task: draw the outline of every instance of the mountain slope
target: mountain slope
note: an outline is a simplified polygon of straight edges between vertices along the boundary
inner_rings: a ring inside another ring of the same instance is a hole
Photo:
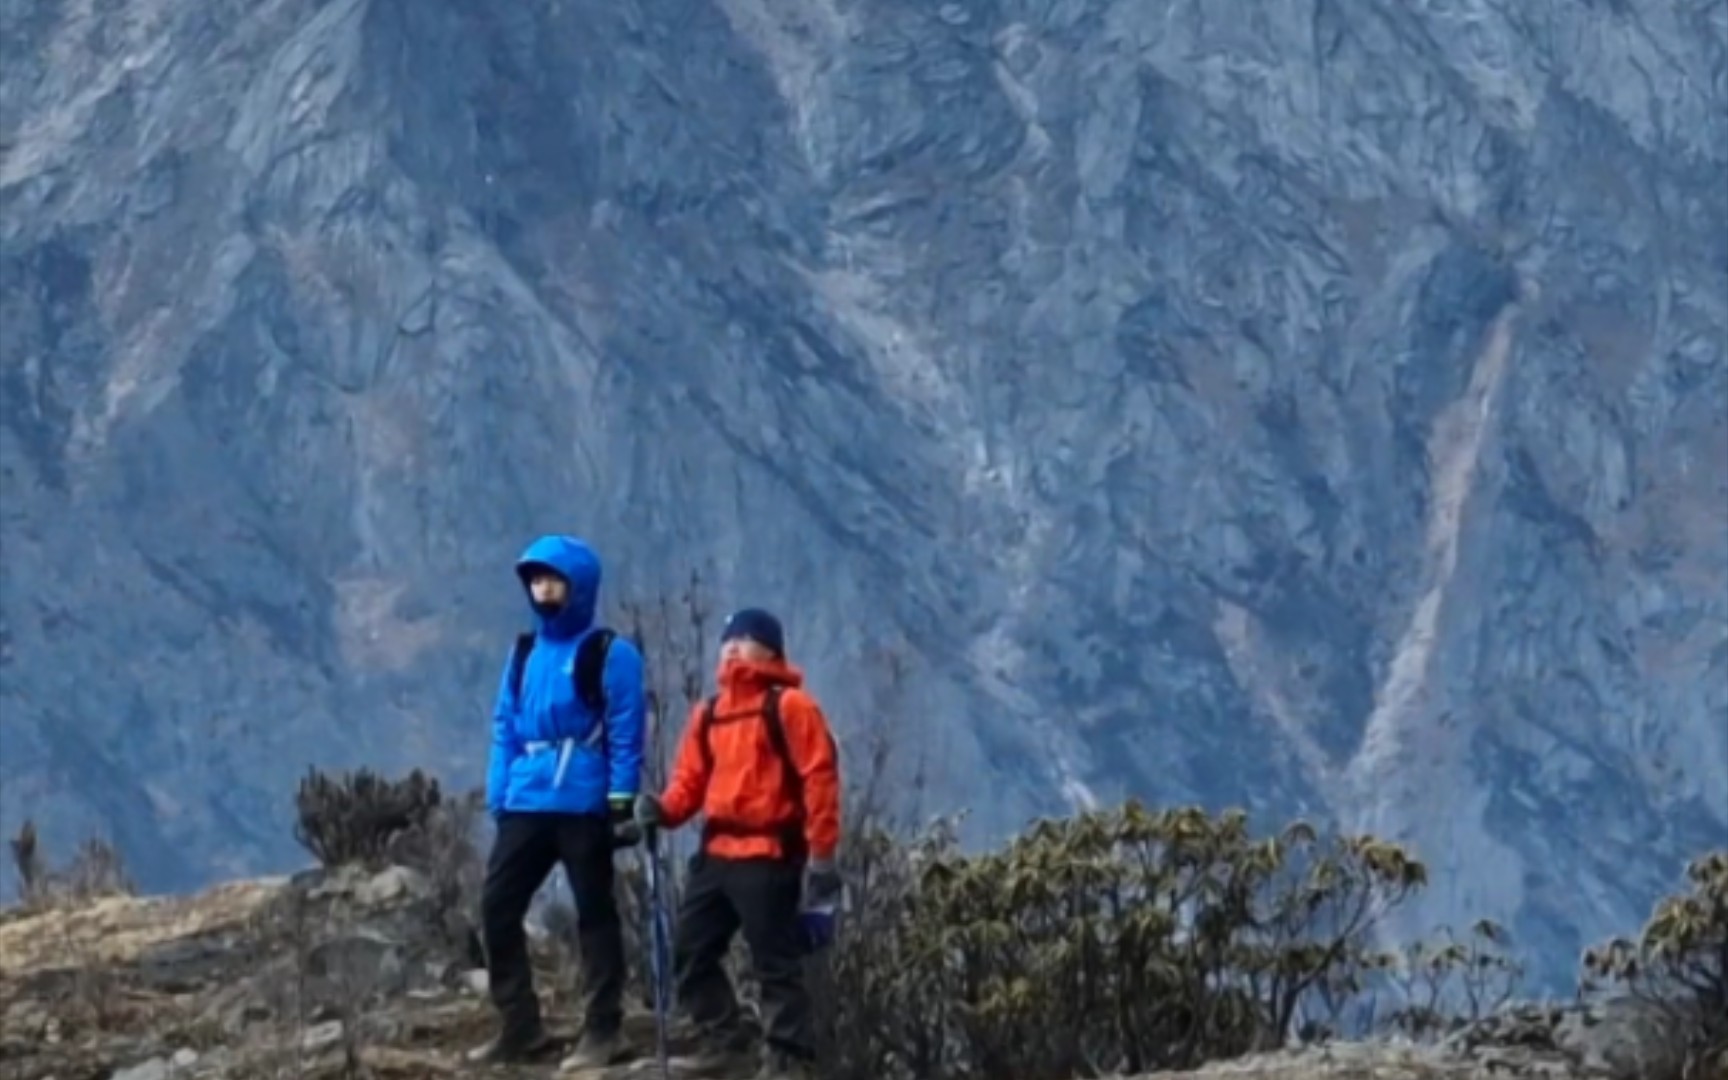
[[[713,559],[721,598],[783,611],[796,649],[850,731],[874,721],[865,656],[887,645],[914,654],[902,745],[934,761],[935,802],[972,805],[981,835],[1091,797],[1245,803],[1265,819],[1301,812],[1414,842],[1437,880],[1420,921],[1498,916],[1561,971],[1580,942],[1636,920],[1686,856],[1728,833],[1728,139],[1728,21],[1721,4],[1453,5],[1274,3],[1228,17],[1192,3],[534,2],[482,12],[444,0],[163,0],[137,5],[5,2],[1,64],[4,405],[0,405],[4,819],[36,813],[62,845],[93,829],[117,836],[148,886],[180,887],[290,859],[286,790],[305,763],[421,764],[477,780],[487,701],[520,609],[508,561],[539,530],[582,531],[608,558],[610,596],[648,594]]]

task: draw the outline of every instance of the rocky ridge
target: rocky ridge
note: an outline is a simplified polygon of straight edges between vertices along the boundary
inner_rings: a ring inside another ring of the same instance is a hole
[[[263,1080],[289,1068],[300,1078],[551,1077],[554,1064],[483,1073],[459,1062],[460,1051],[487,1038],[492,1018],[464,936],[426,877],[402,866],[374,874],[353,870],[234,882],[185,899],[114,897],[37,911],[11,910],[0,917],[0,1048],[8,1080],[88,1077],[109,1080]],[[1249,1080],[1636,1080],[1656,1074],[1661,1047],[1633,1012],[1588,1008],[1519,1006],[1466,1029],[1437,1047],[1371,1043],[1321,1045],[1217,1064],[1183,1077]],[[541,931],[534,939],[541,989],[555,1024],[574,1007],[559,944]],[[581,1080],[621,1080],[655,1075],[647,1057],[588,1074],[563,1073]],[[650,1018],[633,1012],[628,1027],[633,1045],[645,1054],[653,1044]],[[675,1051],[685,1045],[687,1034],[674,1028]]]
[[[1268,829],[1300,814],[1411,843],[1440,882],[1408,915],[1411,929],[1496,918],[1561,986],[1581,946],[1642,918],[1675,869],[1728,834],[1728,19],[1721,2],[1276,0],[1242,14],[1165,0],[555,0],[481,5],[453,0],[10,0],[0,5],[0,820],[38,816],[55,851],[105,833],[149,889],[179,889],[291,865],[282,790],[309,763],[478,778],[487,700],[522,608],[507,566],[525,539],[549,528],[588,533],[610,561],[611,598],[651,595],[711,561],[717,602],[776,607],[847,737],[894,717],[904,765],[929,761],[932,809],[969,805],[978,836],[1005,837],[1032,815],[1132,793],[1158,804],[1246,805]],[[870,655],[887,647],[908,660],[898,697],[871,675]]]

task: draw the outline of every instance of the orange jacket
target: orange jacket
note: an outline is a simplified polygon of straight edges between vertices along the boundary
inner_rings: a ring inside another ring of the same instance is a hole
[[[796,821],[798,812],[780,759],[767,732],[762,712],[770,685],[782,686],[779,710],[789,755],[803,781],[804,839],[811,859],[833,859],[840,837],[840,775],[829,728],[818,702],[803,689],[803,673],[783,660],[764,663],[732,661],[721,666],[713,730],[706,732],[711,758],[703,752],[706,703],[695,705],[682,737],[671,777],[661,799],[664,825],[674,829],[702,811],[710,827],[703,844],[707,852],[723,858],[779,857],[785,853],[779,834]]]

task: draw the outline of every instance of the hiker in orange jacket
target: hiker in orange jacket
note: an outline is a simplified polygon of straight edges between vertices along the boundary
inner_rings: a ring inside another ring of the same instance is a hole
[[[800,910],[837,902],[843,886],[835,862],[841,829],[840,778],[835,745],[821,707],[803,687],[802,672],[786,660],[782,626],[770,613],[747,608],[728,618],[722,636],[717,695],[692,709],[666,790],[658,797],[645,793],[637,801],[637,821],[645,827],[676,828],[701,812],[705,818],[700,851],[693,860],[677,922],[673,961],[679,1002],[705,1034],[700,1070],[729,1066],[746,1047],[736,993],[721,966],[734,934],[742,928],[761,990],[766,1056],[760,1078],[771,1080],[809,1075],[815,1058],[810,1005],[801,970],[806,945],[800,926]]]

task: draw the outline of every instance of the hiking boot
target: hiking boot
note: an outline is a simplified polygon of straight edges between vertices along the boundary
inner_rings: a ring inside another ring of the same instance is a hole
[[[469,1064],[483,1065],[520,1063],[530,1061],[545,1053],[553,1044],[553,1040],[543,1027],[538,1024],[524,1032],[506,1031],[486,1043],[467,1052],[464,1057]]]
[[[756,1080],[819,1080],[815,1062],[778,1051],[770,1050],[765,1054],[760,1071],[756,1074]]]
[[[751,1050],[751,1039],[748,1031],[740,1030],[707,1032],[699,1036],[691,1052],[676,1055],[678,1063],[689,1071],[705,1075],[730,1076],[748,1076],[755,1062]]]
[[[627,1048],[621,1035],[618,1031],[604,1032],[585,1031],[574,1051],[560,1063],[559,1070],[563,1072],[600,1069],[618,1062],[625,1056]]]

